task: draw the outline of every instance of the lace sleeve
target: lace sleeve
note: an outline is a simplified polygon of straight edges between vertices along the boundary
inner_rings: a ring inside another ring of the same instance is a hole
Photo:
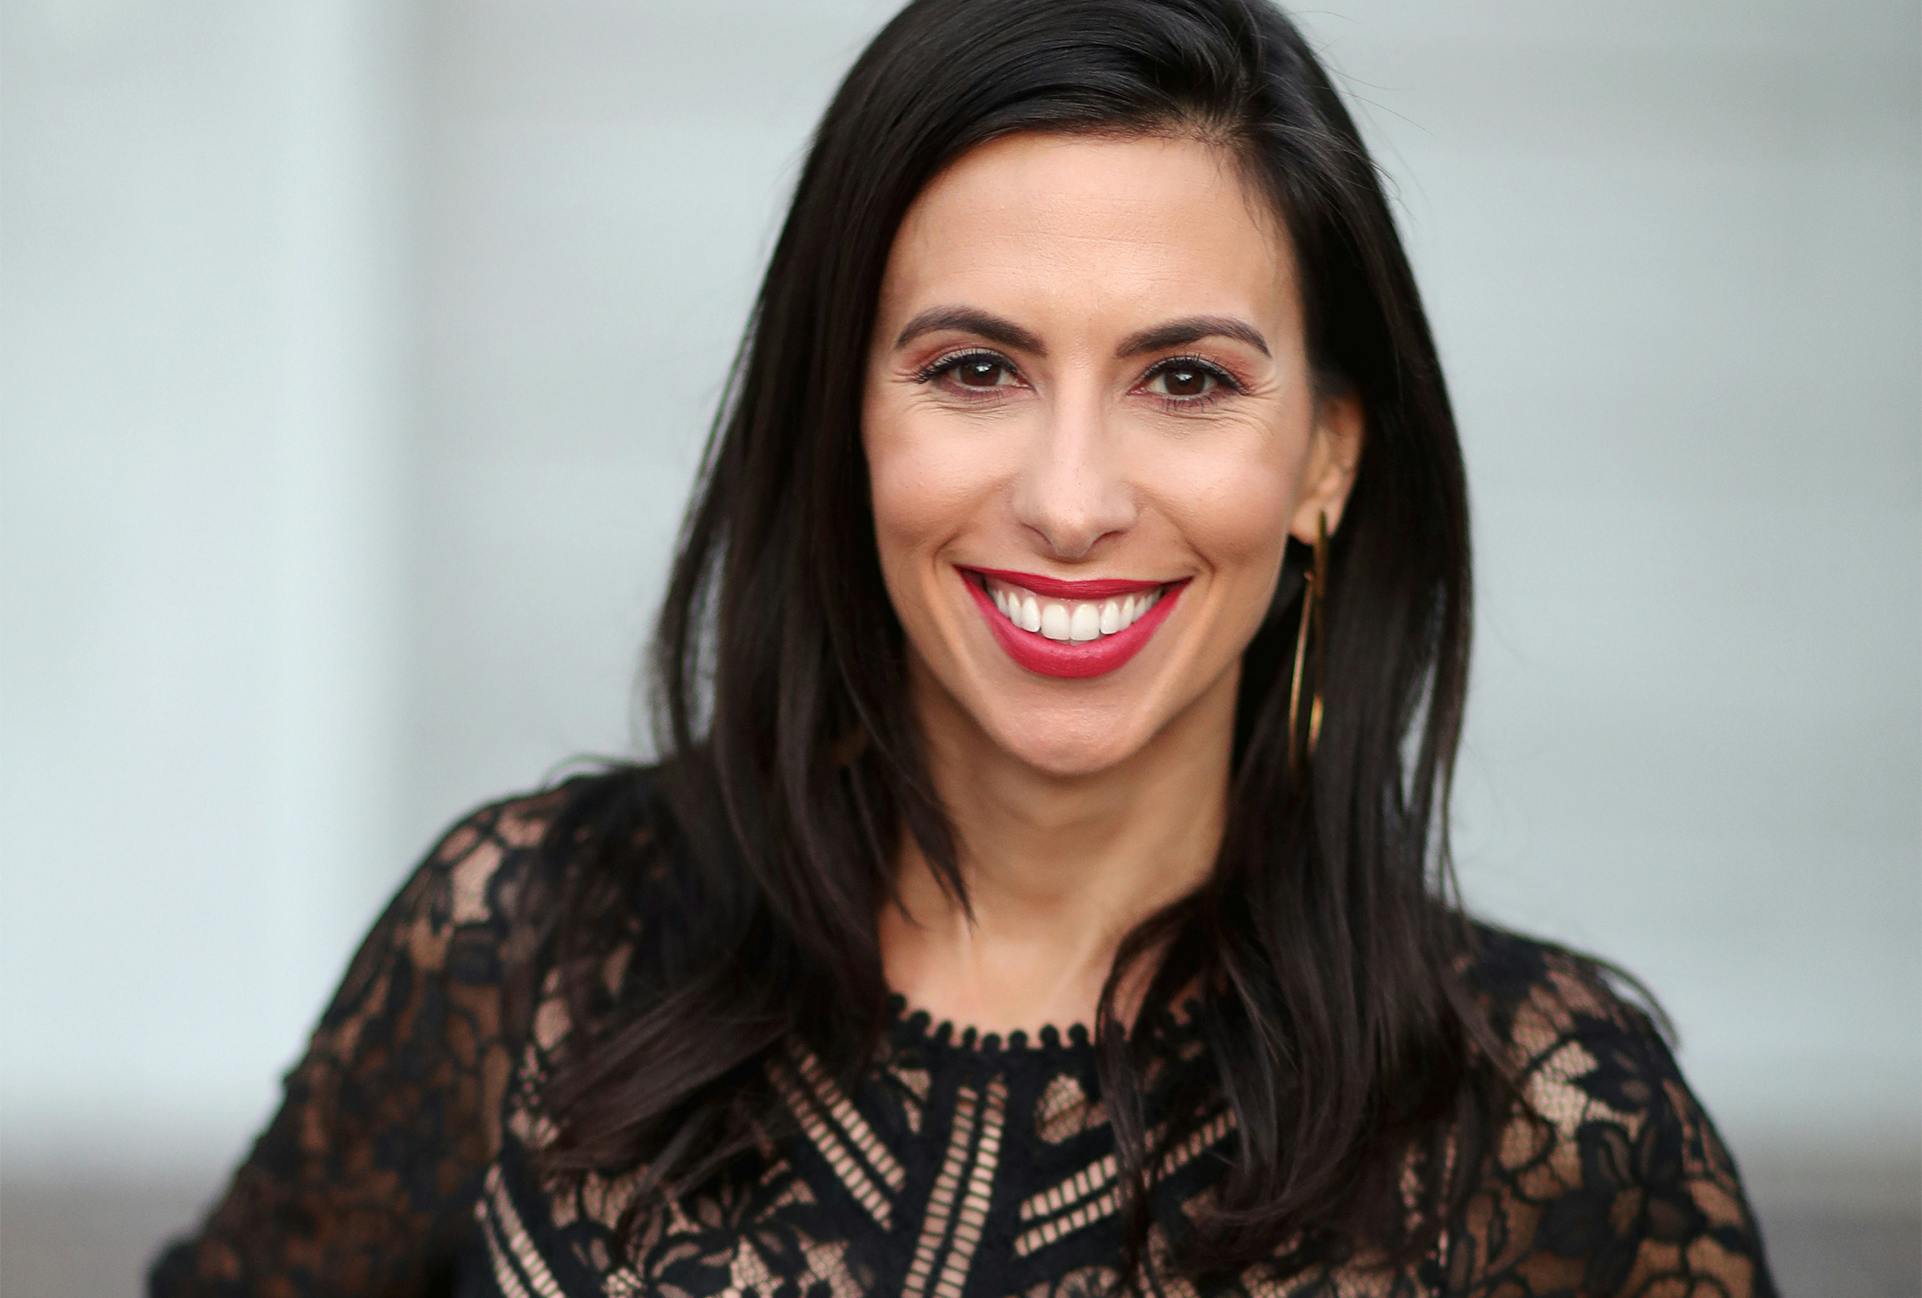
[[[1537,986],[1532,1004],[1516,1017],[1514,1036],[1529,1078],[1531,1105],[1545,1122],[1518,1118],[1503,1136],[1490,1193],[1481,1199],[1457,1244],[1453,1268],[1462,1290],[1479,1298],[1536,1298],[1547,1295],[1715,1295],[1719,1298],[1779,1298],[1757,1222],[1730,1150],[1647,1013],[1603,990],[1568,996],[1579,980],[1562,970]]]
[[[1632,1086],[1624,1098],[1643,1100],[1641,1124],[1632,1141],[1618,1127],[1590,1131],[1582,1152],[1591,1201],[1617,1208],[1625,1201],[1637,1210],[1621,1241],[1628,1258],[1625,1278],[1611,1292],[1642,1294],[1665,1292],[1729,1295],[1733,1298],[1778,1298],[1757,1222],[1733,1157],[1708,1112],[1686,1082],[1668,1046],[1647,1017],[1634,1010],[1640,1028],[1613,1046],[1598,1045],[1598,1072],[1612,1067],[1604,1058],[1610,1049],[1623,1052],[1618,1076],[1645,1078],[1642,1088]]]
[[[500,1104],[513,1062],[519,1010],[510,1006],[509,966],[526,957],[530,926],[516,921],[550,793],[490,803],[458,819],[408,875],[360,944],[295,1066],[283,1076],[281,1104],[195,1233],[166,1242],[145,1277],[150,1298],[196,1295],[417,1295],[444,1291],[475,1181],[497,1147]]]

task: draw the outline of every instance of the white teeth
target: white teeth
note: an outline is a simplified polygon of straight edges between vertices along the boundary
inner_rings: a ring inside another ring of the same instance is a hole
[[[1025,631],[1037,632],[1055,641],[1086,642],[1122,631],[1155,605],[1162,592],[1157,590],[1098,601],[1073,601],[1043,600],[1032,593],[989,580],[986,584],[996,606],[1011,622]]]

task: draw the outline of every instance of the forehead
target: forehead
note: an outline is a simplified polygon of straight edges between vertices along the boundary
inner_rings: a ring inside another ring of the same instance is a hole
[[[1243,184],[1227,151],[1192,139],[1101,140],[1058,134],[1024,133],[995,139],[968,152],[936,176],[911,204],[891,248],[880,305],[884,322],[937,300],[1025,312],[1113,313],[1116,329],[1134,328],[1134,315],[1215,311],[1251,316],[1271,337],[1288,331],[1296,300],[1289,239],[1265,201]]]

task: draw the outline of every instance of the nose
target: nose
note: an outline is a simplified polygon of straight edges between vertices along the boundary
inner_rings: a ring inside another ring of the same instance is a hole
[[[1068,561],[1086,558],[1105,535],[1123,532],[1135,522],[1138,507],[1115,430],[1108,424],[1100,397],[1090,392],[1084,395],[1065,394],[1051,405],[1014,479],[1012,507],[1018,521],[1039,535],[1053,556]]]

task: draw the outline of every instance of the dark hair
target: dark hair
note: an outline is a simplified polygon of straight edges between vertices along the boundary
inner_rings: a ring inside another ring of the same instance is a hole
[[[1330,548],[1320,677],[1325,717],[1305,780],[1287,774],[1288,704],[1304,554],[1292,540],[1274,613],[1246,649],[1236,714],[1228,824],[1210,880],[1127,935],[1102,993],[1095,1040],[1124,1192],[1129,1283],[1146,1247],[1149,1178],[1139,1080],[1149,1033],[1124,1033],[1112,1005],[1124,968],[1168,938],[1138,1021],[1202,975],[1201,1026],[1241,1141],[1211,1206],[1173,1258],[1186,1274],[1225,1274],[1276,1253],[1301,1228],[1306,1256],[1344,1236],[1412,1261],[1474,1188],[1489,1134],[1519,1089],[1462,970],[1477,947],[1448,851],[1447,807],[1467,681],[1471,587],[1465,472],[1437,352],[1374,165],[1328,76],[1290,19],[1261,0],[914,0],[861,53],[819,124],[717,411],[656,630],[648,678],[659,764],[646,787],[617,771],[584,792],[549,838],[575,862],[553,920],[575,1031],[546,1087],[556,1135],[539,1156],[548,1173],[648,1168],[620,1228],[630,1230],[651,1192],[696,1188],[754,1147],[754,1122],[778,1122],[779,1103],[755,1066],[788,1033],[803,1033],[837,1081],[856,1078],[887,1028],[888,994],[875,929],[904,829],[965,906],[953,838],[906,705],[904,636],[880,576],[859,427],[866,358],[890,242],[907,207],[938,170],[972,147],[1015,131],[1199,138],[1229,151],[1292,237],[1316,385],[1359,395],[1368,427],[1355,481]],[[615,993],[598,958],[631,919],[648,858],[633,847],[640,835],[690,861],[671,931],[650,933]],[[1394,1172],[1412,1150],[1427,1174],[1419,1226],[1406,1228]],[[1203,1120],[1200,1102],[1166,1134],[1177,1143]]]

